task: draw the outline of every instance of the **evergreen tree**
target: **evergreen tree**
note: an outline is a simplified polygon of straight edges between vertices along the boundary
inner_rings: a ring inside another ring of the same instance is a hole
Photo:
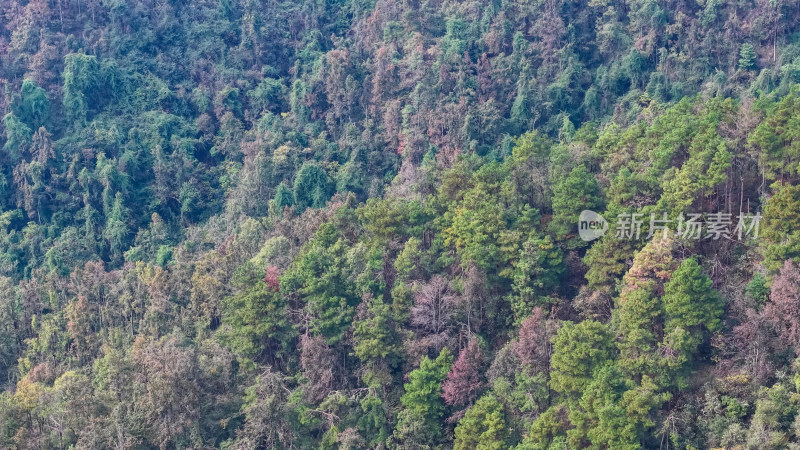
[[[591,320],[586,320],[577,324],[570,322],[565,322],[558,332],[553,342],[553,354],[551,360],[552,371],[550,384],[554,390],[570,397],[579,397],[581,393],[594,377],[594,372],[603,366],[604,362],[611,360],[614,356],[612,336],[607,326],[599,322]]]
[[[113,205],[107,217],[103,235],[107,242],[113,259],[116,261],[120,260],[124,251],[127,250],[130,233],[130,229],[128,223],[130,219],[130,212],[123,204],[122,194],[118,191],[114,197]]]
[[[5,378],[13,368],[18,355],[19,347],[17,326],[15,324],[17,320],[16,302],[17,296],[11,279],[4,277],[0,279],[0,307],[0,378]]]
[[[3,147],[4,152],[6,153],[11,164],[14,165],[21,159],[23,151],[25,151],[30,144],[33,133],[31,129],[16,116],[12,113],[7,113],[3,119],[3,123],[6,133],[6,141]]]
[[[762,174],[769,180],[773,181],[777,180],[784,181],[785,177],[797,177],[800,171],[800,124],[795,119],[800,109],[800,89],[793,88],[776,103],[767,104],[764,118],[749,135],[748,143],[759,151],[759,168]]]
[[[571,248],[581,247],[585,244],[577,236],[578,217],[583,210],[589,210],[598,211],[602,209],[602,199],[600,190],[594,175],[588,172],[584,164],[579,164],[563,179],[555,184],[553,191],[553,217],[547,228],[560,241],[567,241],[567,246]]]
[[[310,315],[310,326],[312,330],[322,336],[332,345],[343,340],[355,314],[355,308],[359,302],[350,274],[352,267],[349,260],[351,255],[348,251],[350,245],[342,239],[333,224],[327,223],[320,228],[313,238],[306,246],[302,255],[297,258],[281,279],[280,290],[288,295],[295,295],[302,298]]]
[[[292,191],[285,183],[281,183],[276,189],[272,200],[270,203],[270,210],[275,214],[282,213],[285,207],[291,207],[294,203],[294,196]]]
[[[285,297],[267,284],[266,277],[261,276],[256,266],[249,262],[239,268],[234,275],[234,285],[239,288],[240,292],[223,300],[222,317],[223,331],[220,338],[236,353],[260,362],[266,362],[278,368],[287,362],[295,332],[287,316],[288,311]]]
[[[354,322],[353,330],[354,346],[354,353],[368,370],[364,377],[365,383],[372,386],[392,382],[391,376],[401,359],[400,334],[397,329],[397,324],[394,319],[390,305],[383,303],[382,299],[374,299],[368,303],[366,316]]]
[[[50,107],[46,92],[45,90],[35,84],[34,80],[24,79],[22,85],[20,95],[11,105],[12,112],[17,117],[31,129],[38,129],[46,124],[50,115]]]
[[[311,163],[307,163],[297,172],[294,183],[294,203],[298,209],[298,213],[309,207],[314,208],[322,208],[331,196],[333,192],[333,186],[328,176],[322,168],[315,164]]]
[[[622,291],[616,302],[616,307],[613,313],[612,324],[619,337],[617,345],[620,351],[619,367],[630,377],[638,382],[645,376],[653,377],[660,373],[660,363],[662,359],[658,353],[659,343],[662,338],[664,323],[664,314],[661,294],[664,289],[664,282],[676,268],[677,262],[671,254],[676,243],[669,237],[665,239],[652,239],[634,258],[633,264],[624,277]]]
[[[567,431],[570,446],[576,448],[613,448],[634,450],[641,448],[638,438],[637,422],[630,416],[623,399],[624,393],[629,389],[622,372],[612,363],[607,363],[597,369],[593,379],[583,392],[579,402],[571,410],[569,416],[570,423],[576,427]]]
[[[540,239],[530,239],[525,242],[513,272],[512,293],[509,298],[514,316],[514,323],[519,323],[527,317],[534,308],[546,305],[552,300],[547,296],[557,289],[564,272],[562,251],[554,245],[550,236]]]
[[[745,70],[751,70],[755,69],[755,61],[756,57],[754,48],[752,44],[748,43],[745,43],[740,46],[738,65],[740,69]]]
[[[445,409],[441,388],[442,383],[445,379],[452,363],[452,357],[447,349],[443,349],[434,361],[424,356],[419,367],[409,374],[409,382],[405,384],[405,392],[401,398],[403,408],[398,416],[398,420],[394,434],[394,438],[402,448],[432,447],[437,445],[442,437],[442,421]]]
[[[665,344],[671,351],[665,361],[668,366],[674,370],[685,369],[700,345],[710,332],[715,332],[720,328],[724,302],[717,292],[711,288],[712,280],[702,272],[701,268],[694,258],[687,258],[673,273],[670,280],[665,286],[663,300],[665,319]]]
[[[764,209],[763,223],[759,224],[759,234],[764,240],[764,266],[773,271],[778,270],[786,259],[790,259],[794,261],[800,261],[800,220],[798,214],[800,210],[800,185],[795,186],[784,183],[776,183],[772,185],[773,195],[768,199]]]
[[[90,108],[94,106],[95,99],[101,95],[98,91],[99,83],[100,66],[95,56],[77,53],[67,54],[64,61],[63,107],[68,119],[76,123],[83,123],[87,118]]]
[[[508,434],[508,427],[505,421],[502,406],[492,393],[482,397],[468,410],[455,429],[454,449],[459,450],[504,450],[509,448],[507,440]]]

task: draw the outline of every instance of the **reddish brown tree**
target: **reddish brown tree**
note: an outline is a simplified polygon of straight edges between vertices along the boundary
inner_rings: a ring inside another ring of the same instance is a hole
[[[279,290],[279,272],[277,266],[269,266],[266,270],[264,281],[270,289],[276,292],[280,291]]]
[[[743,369],[755,380],[761,385],[772,373],[774,367],[769,357],[782,347],[777,341],[769,320],[764,320],[765,312],[759,313],[752,309],[747,311],[746,317],[741,324],[733,328],[733,334],[728,336],[720,334],[713,344],[720,355],[720,360],[717,364],[717,372],[725,376],[737,373]]]
[[[419,341],[413,345],[412,354],[431,349],[438,353],[444,347],[454,344],[452,333],[454,326],[454,318],[459,297],[453,292],[444,276],[436,275],[429,282],[419,287],[414,294],[415,302],[411,310],[411,323],[414,328]]]
[[[515,352],[525,370],[531,373],[539,373],[547,370],[549,366],[549,362],[552,351],[552,346],[550,339],[555,333],[554,328],[547,319],[547,313],[540,307],[533,308],[533,313],[522,322],[519,331],[519,337],[515,347]]]
[[[477,341],[473,339],[468,344],[460,353],[442,385],[442,396],[448,405],[458,407],[466,407],[476,400],[480,391],[483,386],[481,371],[484,359],[482,351]]]
[[[783,344],[794,348],[796,352],[800,349],[800,268],[788,259],[773,280],[771,288],[770,300],[765,307],[764,312],[765,318],[773,324]]]
[[[333,389],[334,379],[335,357],[334,353],[322,336],[313,337],[306,335],[301,337],[301,367],[307,382],[304,388],[304,392],[306,399],[312,403],[318,403],[324,399]]]

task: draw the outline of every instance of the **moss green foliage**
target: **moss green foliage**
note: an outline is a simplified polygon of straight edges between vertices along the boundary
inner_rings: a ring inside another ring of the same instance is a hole
[[[344,0],[227,0],[192,2],[6,0],[0,11],[0,448],[441,449],[605,449],[798,448],[800,438],[800,2],[758,0],[533,2]],[[695,213],[730,221],[729,234],[690,236],[677,223]],[[587,243],[578,234],[578,214],[591,209],[610,221],[606,235]],[[638,239],[617,237],[620,216],[642,213]]]

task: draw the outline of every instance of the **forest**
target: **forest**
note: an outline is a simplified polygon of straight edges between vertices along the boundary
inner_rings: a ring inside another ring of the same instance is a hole
[[[426,449],[452,450],[672,449],[800,449],[800,1],[762,0],[0,0],[0,449]],[[587,240],[584,210],[608,226]]]

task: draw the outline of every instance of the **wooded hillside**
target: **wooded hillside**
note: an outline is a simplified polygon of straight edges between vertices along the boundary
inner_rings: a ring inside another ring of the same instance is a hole
[[[783,0],[589,0],[378,0],[163,0],[0,0],[0,448],[41,449],[655,449],[800,449],[800,85],[800,3]],[[611,225],[605,236],[590,242],[581,238],[577,220],[584,209],[600,213]],[[629,239],[619,230],[620,218],[642,213],[641,236]],[[700,213],[706,227],[697,238],[683,228],[690,215]],[[727,234],[709,228],[714,219],[728,220]],[[657,228],[650,215],[670,224]],[[746,216],[751,228],[736,228]]]

